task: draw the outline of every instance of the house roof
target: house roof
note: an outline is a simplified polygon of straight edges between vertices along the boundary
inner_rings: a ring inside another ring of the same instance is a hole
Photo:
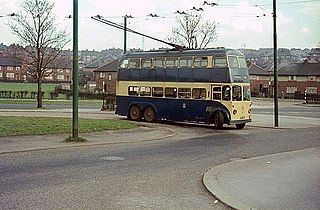
[[[249,68],[248,66],[249,75],[270,75],[270,73],[259,66],[253,63],[250,63]]]
[[[12,58],[4,57],[0,57],[0,66],[20,66],[18,67],[22,66],[22,62],[17,61]]]
[[[278,72],[279,75],[283,75],[302,76],[320,76],[320,63],[309,63],[305,62],[307,63],[294,63],[279,69]]]
[[[119,59],[118,59],[111,61],[111,62],[104,65],[94,70],[94,72],[117,72],[118,65]]]

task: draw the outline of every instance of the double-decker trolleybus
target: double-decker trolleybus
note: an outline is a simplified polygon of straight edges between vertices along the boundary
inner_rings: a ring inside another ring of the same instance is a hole
[[[171,50],[161,51],[139,52],[127,54],[122,57],[119,62],[118,75],[116,93],[116,114],[126,116],[132,120],[144,120],[148,122],[153,122],[157,120],[163,120],[193,122],[212,124],[220,130],[224,124],[233,124],[240,129],[244,128],[247,122],[251,122],[251,109],[249,76],[245,58],[243,54],[238,51],[232,49],[218,48],[213,49],[191,50]]]

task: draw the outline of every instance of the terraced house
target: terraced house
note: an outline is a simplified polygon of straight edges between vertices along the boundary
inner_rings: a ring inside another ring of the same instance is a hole
[[[279,97],[288,98],[303,98],[304,94],[315,95],[320,95],[320,63],[318,62],[309,63],[306,59],[304,63],[293,63],[279,69],[278,72],[278,87]],[[249,66],[249,71],[251,87],[252,95],[257,96],[266,97],[273,96],[274,86],[273,66],[269,69],[264,69],[252,63]]]
[[[22,63],[11,58],[5,57],[0,57],[0,81],[26,81],[27,79],[27,74],[25,68],[25,67]]]

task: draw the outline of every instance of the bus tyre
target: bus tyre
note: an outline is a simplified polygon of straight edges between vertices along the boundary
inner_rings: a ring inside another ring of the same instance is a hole
[[[156,120],[155,116],[155,112],[153,108],[149,106],[144,110],[143,115],[144,119],[148,122],[154,122]]]
[[[246,123],[241,123],[243,124],[236,124],[236,128],[239,129],[243,129],[245,127]]]
[[[218,111],[218,112],[215,113],[214,118],[214,126],[218,129],[222,129],[223,127],[224,120],[224,116],[223,113]]]
[[[141,119],[141,112],[139,108],[140,107],[133,105],[135,106],[131,106],[129,110],[129,114],[128,116],[130,120],[132,120],[137,121]]]

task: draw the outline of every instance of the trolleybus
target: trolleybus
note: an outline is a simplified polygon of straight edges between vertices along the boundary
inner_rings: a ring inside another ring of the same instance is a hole
[[[234,124],[237,128],[241,129],[245,127],[246,123],[251,122],[251,111],[250,86],[248,70],[245,59],[243,54],[234,49],[214,48],[215,49],[192,50],[172,50],[141,52],[137,52],[124,55],[119,61],[117,82],[116,87],[116,114],[126,116],[132,120],[144,120],[148,122],[153,122],[157,120],[164,120],[190,122],[213,124],[216,128],[221,129],[224,124]]]

